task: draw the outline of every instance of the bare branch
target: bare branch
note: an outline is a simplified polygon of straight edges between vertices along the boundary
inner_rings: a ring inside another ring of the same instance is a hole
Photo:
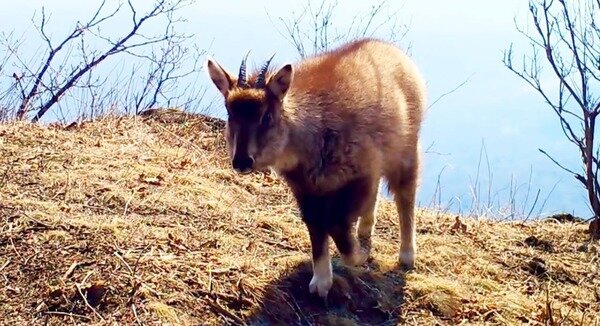
[[[111,6],[109,1],[101,0],[88,19],[74,24],[73,28],[57,41],[49,33],[51,20],[47,10],[43,7],[38,16],[34,15],[34,24],[40,39],[40,45],[37,50],[23,55],[19,49],[26,35],[18,37],[12,33],[0,33],[0,53],[7,58],[0,58],[0,71],[9,66],[15,70],[3,74],[9,77],[10,83],[0,85],[0,119],[5,119],[10,111],[19,119],[28,118],[35,122],[56,106],[56,118],[63,120],[97,116],[109,110],[122,110],[128,113],[134,98],[140,108],[165,105],[198,105],[204,92],[194,89],[194,81],[181,82],[185,79],[196,78],[195,73],[201,69],[199,62],[200,51],[193,53],[187,43],[191,37],[178,32],[174,29],[184,19],[177,17],[176,12],[195,0],[154,0],[147,12],[140,12],[132,0]],[[114,23],[123,14],[128,15],[131,20],[126,20],[125,32],[116,36],[103,33],[105,25]],[[105,63],[106,59],[114,56],[134,60],[126,64],[135,67],[129,76],[121,66],[127,60],[113,61],[121,63],[113,64]],[[149,35],[144,27],[152,24],[165,26],[157,34]],[[150,68],[147,73],[141,68],[147,64]],[[185,87],[175,87],[179,81]]]
[[[432,107],[438,102],[445,97],[449,95],[450,95],[458,90],[468,83],[473,75],[472,73],[469,77],[468,77],[461,83],[454,88],[442,94],[429,105],[426,110],[428,110]]]
[[[77,68],[66,82],[60,86],[46,102],[42,104],[37,113],[33,118],[31,122],[37,122],[52,106],[56,104],[63,95],[76,84],[79,79],[90,71],[107,58],[114,55],[125,51],[129,51],[134,48],[146,46],[168,40],[169,36],[167,35],[157,38],[150,38],[146,41],[128,45],[128,41],[138,34],[139,29],[143,26],[145,22],[162,14],[167,14],[173,11],[181,1],[170,7],[164,7],[165,0],[161,0],[156,3],[150,11],[138,20],[134,19],[131,30],[117,41],[113,43],[111,47],[98,57],[93,58],[90,62],[83,66]],[[47,65],[43,71],[45,73],[55,53],[59,51],[63,45],[82,34],[82,31],[98,24],[94,21],[90,21],[85,28],[76,29],[72,34],[65,39],[57,49],[53,49],[47,61]],[[132,11],[134,18],[137,14],[130,1],[128,2]],[[41,79],[43,73],[37,78]],[[101,21],[106,20],[105,16]],[[33,91],[31,95],[36,95]],[[37,87],[33,90],[38,91]]]
[[[583,182],[582,180],[583,176],[567,168],[561,164],[557,161],[545,151],[541,149],[538,149],[540,152],[546,156],[553,162],[558,166],[567,172],[568,172],[574,175],[576,179],[584,183],[585,184],[584,180]]]
[[[339,3],[335,0],[321,0],[321,2],[314,6],[312,1],[307,1],[305,5],[300,12],[292,11],[291,17],[286,19],[279,17],[279,22],[283,25],[283,30],[276,29],[286,40],[292,44],[302,58],[320,52],[325,51],[331,46],[341,41],[345,41],[352,38],[372,36],[384,26],[390,27],[386,38],[391,42],[398,42],[405,36],[408,29],[406,25],[399,26],[396,12],[383,17],[384,11],[388,6],[388,0],[382,0],[378,3],[374,4],[366,14],[354,16],[349,26],[340,31],[335,20],[335,10]],[[267,16],[272,21],[267,11]]]

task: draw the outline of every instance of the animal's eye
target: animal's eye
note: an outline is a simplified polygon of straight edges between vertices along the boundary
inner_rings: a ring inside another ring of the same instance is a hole
[[[271,112],[268,112],[263,115],[261,123],[263,125],[270,125],[272,120]]]

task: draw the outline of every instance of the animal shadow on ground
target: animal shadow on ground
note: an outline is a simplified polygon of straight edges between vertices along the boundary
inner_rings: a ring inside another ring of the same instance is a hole
[[[320,299],[317,294],[309,294],[308,284],[312,276],[311,261],[306,261],[298,264],[276,282],[268,287],[263,299],[263,304],[245,321],[250,325],[397,325],[399,321],[400,309],[404,299],[404,273],[397,268],[383,272],[378,263],[372,260],[363,266],[353,268],[345,267],[338,257],[332,257],[334,281],[326,302]]]

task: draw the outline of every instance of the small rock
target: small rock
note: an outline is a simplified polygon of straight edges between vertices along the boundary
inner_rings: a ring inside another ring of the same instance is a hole
[[[535,257],[528,263],[527,268],[530,273],[536,276],[547,276],[548,274],[548,270],[544,260],[541,259],[541,258]]]

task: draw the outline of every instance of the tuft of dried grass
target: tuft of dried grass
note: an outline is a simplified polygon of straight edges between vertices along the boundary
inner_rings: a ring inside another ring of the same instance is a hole
[[[0,282],[0,313],[5,324],[169,324],[173,325],[272,324],[376,325],[409,324],[429,325],[480,324],[547,324],[592,325],[600,323],[599,244],[590,241],[586,225],[576,222],[499,222],[484,218],[466,219],[424,209],[418,209],[418,255],[416,271],[406,274],[397,269],[398,225],[394,205],[382,198],[373,244],[373,260],[359,268],[343,268],[333,247],[335,280],[327,309],[308,293],[307,285],[311,275],[308,237],[287,187],[275,175],[267,172],[244,176],[234,175],[229,166],[222,135],[224,122],[204,116],[182,114],[175,110],[156,110],[139,117],[114,117],[73,125],[36,125],[20,122],[0,125]],[[544,273],[536,273],[529,267],[532,261],[542,265]]]

